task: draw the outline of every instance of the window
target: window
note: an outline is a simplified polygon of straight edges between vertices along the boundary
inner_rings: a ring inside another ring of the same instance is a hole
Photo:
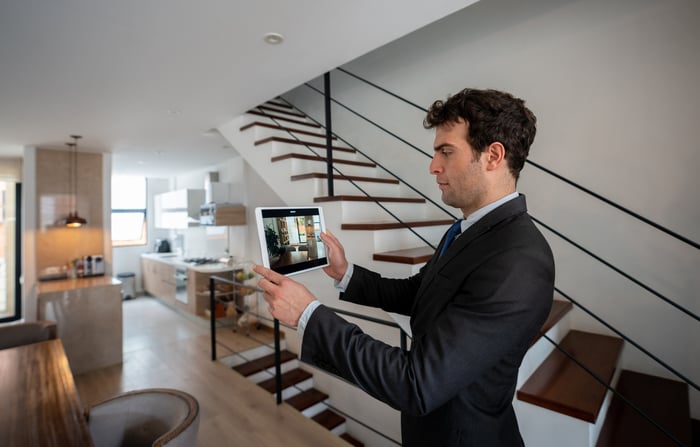
[[[21,236],[18,230],[21,226],[19,221],[21,206],[21,184],[10,181],[0,180],[0,322],[14,321],[21,318],[21,286],[19,280],[21,273]]]
[[[111,196],[112,208],[111,218],[112,246],[146,245],[147,241],[146,223],[147,219],[146,179],[142,177],[120,176],[112,176]]]

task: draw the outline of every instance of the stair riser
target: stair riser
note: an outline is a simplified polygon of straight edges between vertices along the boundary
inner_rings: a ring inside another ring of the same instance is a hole
[[[269,147],[271,157],[274,157],[292,153],[306,155],[311,155],[325,157],[327,152],[325,148],[321,148],[313,146],[309,146],[276,141],[273,141],[257,145],[257,148],[264,150]],[[345,151],[333,150],[333,158],[357,161],[367,162],[367,160],[359,156],[355,153]],[[302,141],[306,141],[305,137]]]
[[[305,417],[311,418],[316,415],[327,409],[328,399],[327,399],[323,401],[315,404],[310,407],[306,408],[302,413]]]
[[[399,197],[401,193],[401,188],[398,184],[378,183],[367,181],[354,181],[362,190],[371,195],[376,196],[384,196]],[[329,196],[327,179],[323,178],[315,178],[313,179],[295,180],[294,183],[310,191],[314,197],[322,197]],[[347,180],[334,180],[333,186],[334,190],[334,195],[364,195],[354,184]]]
[[[286,159],[284,160],[275,161],[272,165],[279,164],[283,164],[287,165],[288,178],[292,175],[306,174],[312,172],[325,172],[327,165],[325,161],[321,161],[294,159]],[[333,166],[338,169],[334,173],[338,174],[338,170],[343,175],[354,176],[377,177],[379,172],[373,167],[361,166],[338,163]],[[354,157],[350,154],[344,154],[337,159],[348,160],[353,160]]]
[[[265,380],[269,379],[275,375],[275,369],[276,368],[272,367],[265,370],[258,372],[246,377],[255,383],[259,383]],[[299,360],[292,360],[281,364],[281,373],[283,374],[299,367]]]
[[[302,117],[295,117],[290,115],[280,114],[275,114],[274,112],[266,111],[264,112],[275,117],[274,118],[250,113],[246,113],[243,117],[244,118],[238,128],[252,122],[263,122],[282,126],[299,128],[315,132],[323,131],[321,127],[316,127],[313,122]],[[310,125],[299,124],[299,122],[307,123]]]
[[[544,408],[520,401],[516,398],[513,403],[516,413],[522,437],[526,446],[559,447],[557,446],[576,447],[594,447],[596,440],[593,436],[590,423],[558,413],[553,412]]]
[[[344,422],[342,423],[331,430],[330,429],[331,433],[332,433],[338,436],[339,436],[347,431],[347,424]]]
[[[367,202],[343,201],[340,208],[343,223],[365,223],[369,222],[376,223],[380,222],[395,223],[396,221],[391,214],[398,217],[403,221],[418,221],[428,219],[436,216],[427,216],[427,206],[422,203],[402,202],[380,201],[380,205],[374,202]]]
[[[302,391],[305,391],[313,387],[313,377],[298,383],[293,386],[286,388],[282,390],[282,400],[288,399],[298,394]],[[276,396],[276,393],[271,393],[275,396]]]
[[[316,143],[325,144],[325,137],[321,136],[315,136],[306,134],[291,132],[285,130],[275,129],[259,126],[255,126],[255,127],[245,131],[248,132],[253,132],[256,141],[271,137],[294,138],[304,141],[308,141]],[[324,131],[321,129],[316,130],[308,129],[302,129],[299,127],[295,127],[293,124],[285,127],[298,129],[307,132],[320,133]],[[339,145],[338,140],[334,140],[334,145]]]
[[[350,258],[355,255],[354,259],[371,257],[371,253],[385,251],[396,250],[421,244],[425,244],[418,237],[407,229],[393,229],[389,230],[361,231],[362,230],[343,231],[343,245]],[[419,227],[413,229],[436,247],[445,231],[444,226],[432,226],[430,227]]]
[[[520,388],[523,384],[549,355],[555,348],[551,342],[542,336],[535,344],[531,346],[523,359],[518,374],[517,388]],[[558,343],[564,338],[571,328],[571,312],[569,312],[546,333],[549,338]]]
[[[225,357],[220,357],[218,360],[228,366],[231,367],[237,366],[266,355],[270,354],[274,352],[274,347],[263,345],[262,346],[229,356]],[[286,342],[283,338],[281,341],[281,348],[282,350],[286,349]]]

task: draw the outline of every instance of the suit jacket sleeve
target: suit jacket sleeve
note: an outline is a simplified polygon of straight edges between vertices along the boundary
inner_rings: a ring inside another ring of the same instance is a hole
[[[553,266],[550,252],[539,246],[511,244],[493,251],[491,241],[486,240],[488,257],[476,249],[478,261],[451,262],[442,270],[437,268],[429,284],[421,284],[422,296],[409,292],[405,302],[423,308],[412,316],[413,339],[410,351],[404,351],[364,334],[359,327],[344,320],[324,306],[320,306],[307,323],[302,346],[302,360],[328,370],[354,383],[373,396],[406,413],[420,416],[429,413],[460,393],[471,384],[498,375],[498,371],[508,371],[500,384],[496,381],[495,386],[511,387],[522,356],[546,318],[552,300]],[[352,285],[371,297],[364,302],[395,310],[402,293],[410,289],[411,279],[402,281],[384,280],[362,269],[358,279],[353,276]],[[419,281],[425,272],[412,280]]]

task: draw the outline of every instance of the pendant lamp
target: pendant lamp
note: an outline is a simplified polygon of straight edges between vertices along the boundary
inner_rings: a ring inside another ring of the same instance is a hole
[[[86,220],[78,215],[77,208],[77,150],[78,140],[83,137],[79,135],[69,135],[74,141],[65,144],[71,148],[70,157],[70,177],[71,211],[66,219],[65,224],[68,227],[73,228],[77,228],[88,223]]]

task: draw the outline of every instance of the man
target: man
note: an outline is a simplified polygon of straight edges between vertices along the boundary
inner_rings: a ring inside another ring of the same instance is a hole
[[[499,91],[466,89],[444,102],[435,101],[424,120],[425,128],[435,128],[434,155],[429,167],[442,193],[442,200],[448,205],[460,208],[465,219],[458,223],[462,233],[456,239],[443,237],[433,258],[416,275],[406,279],[389,279],[347,262],[342,245],[330,232],[321,235],[328,248],[329,264],[324,271],[337,282],[344,300],[411,316],[412,340],[410,350],[404,351],[375,340],[319,303],[303,285],[260,266],[255,269],[264,277],[258,282],[274,316],[284,323],[298,327],[302,337],[301,360],[330,371],[354,383],[373,396],[402,411],[402,443],[407,446],[523,446],[512,404],[518,369],[524,355],[548,315],[553,296],[554,266],[550,248],[527,214],[525,200],[514,188],[536,133],[536,118],[520,99]]]

